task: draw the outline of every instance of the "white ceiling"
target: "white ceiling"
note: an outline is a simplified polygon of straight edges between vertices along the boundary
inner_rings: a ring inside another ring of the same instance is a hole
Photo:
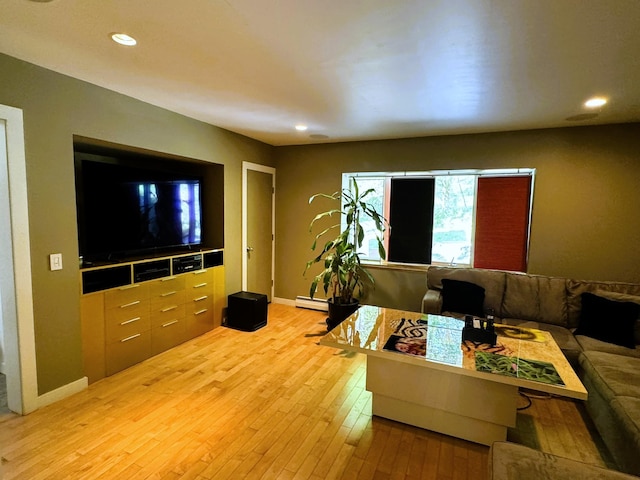
[[[0,0],[0,52],[86,81],[274,145],[282,145],[481,132],[640,121],[640,0],[145,0],[56,0],[46,3],[24,0]],[[589,113],[581,104],[592,95],[604,95],[610,99],[594,119],[566,120]],[[138,39],[137,47],[122,47],[110,41],[109,33],[126,32]],[[309,125],[306,133],[293,130],[297,122]]]

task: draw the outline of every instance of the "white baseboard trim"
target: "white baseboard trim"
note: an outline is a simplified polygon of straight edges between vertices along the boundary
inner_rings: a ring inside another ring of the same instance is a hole
[[[316,299],[318,298],[311,299],[310,297],[298,296],[295,301],[295,307],[322,311],[324,312],[328,312],[328,305],[327,300],[323,299]]]
[[[285,305],[299,308],[303,308],[328,312],[328,305],[326,299],[312,299],[309,297],[305,297],[299,296],[294,300],[277,297],[273,297],[272,303],[281,304]]]
[[[47,406],[72,395],[80,392],[88,388],[88,377],[84,377],[80,379],[51,391],[39,396],[38,399],[38,409]]]
[[[295,306],[295,301],[289,299],[277,297],[273,297],[272,302],[273,303],[277,304],[281,304],[289,306]]]

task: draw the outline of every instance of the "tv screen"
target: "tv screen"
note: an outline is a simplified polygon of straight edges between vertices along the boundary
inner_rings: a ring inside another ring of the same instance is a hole
[[[76,181],[80,254],[86,262],[119,260],[153,251],[168,251],[173,248],[201,246],[202,241],[202,178],[174,170],[139,168],[121,163],[116,159],[103,158],[98,161],[86,155],[76,159]]]

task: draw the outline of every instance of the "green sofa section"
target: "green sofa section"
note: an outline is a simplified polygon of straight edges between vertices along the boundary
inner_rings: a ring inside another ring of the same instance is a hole
[[[612,353],[595,351],[584,351],[580,356],[580,364],[579,375],[589,394],[586,408],[617,465],[623,471],[640,475],[640,358]]]
[[[543,452],[524,446],[507,442],[495,442],[491,447],[489,455],[489,480],[565,480],[569,479],[590,480],[629,480],[639,478],[630,475],[569,459]]]
[[[427,272],[427,291],[423,299],[423,312],[459,315],[467,312],[443,311],[443,280],[447,279],[472,283],[485,289],[483,311],[491,309],[499,323],[539,329],[549,331],[581,379],[588,392],[586,408],[604,442],[621,471],[640,476],[640,347],[640,317],[625,324],[624,330],[629,347],[592,337],[592,329],[584,336],[587,315],[583,309],[583,303],[594,296],[616,302],[640,304],[640,284],[579,280],[503,271],[456,267],[430,266]],[[594,331],[606,332],[621,329],[621,320],[617,314],[598,311],[596,320],[602,324]],[[608,304],[614,306],[620,303]]]

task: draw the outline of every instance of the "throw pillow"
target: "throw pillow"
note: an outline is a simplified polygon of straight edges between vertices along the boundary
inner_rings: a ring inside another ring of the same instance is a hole
[[[598,289],[593,292],[596,295],[612,300],[630,302],[635,303],[640,305],[640,296],[631,294],[621,293]],[[636,345],[640,344],[640,309],[638,309],[639,313],[639,316],[635,323],[634,332],[634,341]]]
[[[595,339],[629,348],[635,348],[634,333],[634,324],[640,313],[640,305],[632,302],[621,302],[608,299],[586,292],[581,294],[582,308],[578,327],[575,332],[576,335],[584,335]]]
[[[604,290],[600,289],[596,289],[593,293],[598,296],[606,299],[613,300],[620,302],[628,302],[635,303],[640,305],[640,296],[635,295]]]
[[[453,312],[472,315],[479,317],[484,317],[483,307],[485,295],[485,288],[469,282],[449,279],[443,279],[442,282],[443,287],[442,292],[443,299],[442,312]]]

